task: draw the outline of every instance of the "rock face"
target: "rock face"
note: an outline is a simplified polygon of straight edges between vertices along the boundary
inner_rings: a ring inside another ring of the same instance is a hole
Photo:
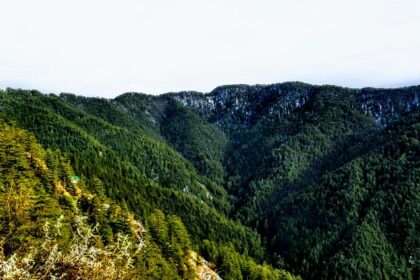
[[[373,118],[378,126],[384,126],[395,120],[403,114],[420,105],[420,86],[416,86],[396,89],[375,89],[371,88],[357,89],[350,89],[331,86],[315,86],[295,82],[269,85],[257,85],[253,86],[243,85],[221,86],[206,94],[195,92],[181,92],[168,95],[175,99],[204,117],[214,124],[226,130],[250,127],[265,113],[276,114],[280,117],[288,116],[292,111],[301,107],[316,94],[328,94],[332,97],[347,99],[358,109],[362,110],[366,115]]]
[[[392,90],[388,89],[387,90],[375,89],[362,89],[360,93],[361,101],[361,109],[369,116],[373,117],[378,125],[384,126],[397,119],[404,113],[412,110],[420,105],[420,86],[415,87],[411,87]]]
[[[222,279],[214,270],[214,266],[212,269],[211,267],[212,265],[203,258],[193,251],[191,251],[190,254],[189,263],[196,273],[196,280],[222,280]]]

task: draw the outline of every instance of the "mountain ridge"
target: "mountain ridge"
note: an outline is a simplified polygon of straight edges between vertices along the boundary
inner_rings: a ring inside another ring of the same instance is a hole
[[[418,174],[419,151],[418,140],[418,114],[420,86],[391,89],[354,89],[292,82],[272,85],[232,85],[219,87],[208,93],[189,92],[171,93],[156,96],[128,92],[113,99],[81,97],[72,94],[44,95],[38,92],[9,89],[0,93],[0,111],[19,126],[32,132],[43,147],[58,149],[64,152],[91,192],[100,193],[124,205],[142,220],[161,216],[156,209],[166,215],[178,215],[191,238],[191,247],[216,265],[216,270],[225,279],[260,277],[263,270],[272,276],[280,272],[254,263],[264,263],[299,274],[305,279],[363,278],[381,279],[383,274],[399,279],[416,279],[419,272],[418,239],[419,211],[417,206],[420,181]],[[392,204],[393,199],[400,199],[407,207],[395,206],[392,214],[381,205]],[[335,222],[341,219],[348,222],[345,229]],[[376,264],[375,256],[382,254],[388,256]],[[398,152],[398,159],[390,155],[390,146]],[[396,237],[394,229],[403,225],[402,233]],[[398,217],[405,217],[404,223],[397,223]],[[379,250],[372,247],[372,242],[380,245]],[[156,238],[157,246],[166,246]],[[363,240],[364,247],[358,246],[358,240]],[[386,173],[396,175],[389,180]],[[395,248],[403,244],[404,251]],[[364,213],[370,213],[369,220]]]

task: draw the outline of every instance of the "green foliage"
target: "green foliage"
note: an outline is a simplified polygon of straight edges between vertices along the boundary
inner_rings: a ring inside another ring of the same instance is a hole
[[[215,182],[222,183],[224,178],[224,171],[222,163],[226,142],[226,136],[220,130],[201,119],[195,114],[175,101],[169,101],[166,109],[164,112],[164,117],[162,121],[162,135],[167,139],[169,143],[182,153],[185,158],[191,161],[199,172],[203,175],[208,177]]]
[[[108,228],[115,234],[128,234],[135,240],[136,229],[126,222],[128,213],[120,211],[117,206],[104,212],[101,207],[110,202],[97,198],[82,190],[84,185],[73,186],[69,178],[74,172],[59,152],[46,151],[36,142],[35,137],[7,122],[1,116],[0,121],[0,257],[0,276],[8,279],[29,278],[39,278],[41,274],[47,273],[51,275],[67,273],[65,263],[72,263],[76,258],[82,259],[83,255],[77,256],[76,252],[83,254],[81,250],[76,250],[74,246],[80,246],[73,241],[84,235],[82,231],[90,229],[90,225],[96,220],[101,227]],[[117,240],[109,235],[107,241],[105,235],[103,239],[95,237],[95,249],[98,257],[104,249],[102,262],[104,266],[112,258],[112,252],[117,252],[115,245]],[[124,230],[113,227],[109,221],[111,216],[124,225]],[[77,223],[83,215],[88,215],[90,223],[78,228]],[[75,267],[73,273],[81,273],[86,268],[81,260],[79,267]],[[103,242],[108,243],[108,249],[104,247]],[[48,230],[53,224],[54,232]],[[109,252],[105,252],[111,247],[115,248]],[[56,262],[56,267],[48,267]],[[45,259],[47,253],[51,254]]]
[[[332,278],[349,277],[356,279],[416,279],[418,272],[418,250],[420,242],[418,235],[420,197],[418,188],[420,184],[419,169],[419,140],[418,111],[413,113],[375,137],[369,145],[374,147],[370,152],[358,155],[341,166],[322,175],[316,183],[303,191],[289,195],[272,208],[266,219],[269,221],[275,218],[275,224],[269,224],[265,230],[271,236],[273,246],[281,249],[287,263],[304,277]]]
[[[231,245],[216,245],[208,240],[204,240],[202,251],[203,256],[212,261],[218,269],[217,271],[223,279],[256,279],[261,280],[278,279],[285,280],[300,279],[300,277],[296,277],[283,270],[273,269],[269,266],[265,264],[261,265],[256,263],[251,258],[238,254]]]
[[[0,109],[6,119],[31,132],[46,150],[37,145],[33,137],[3,121],[3,137],[0,141],[0,194],[2,230],[8,245],[4,247],[5,252],[12,252],[27,242],[36,242],[36,226],[46,219],[57,217],[64,212],[71,216],[80,211],[88,216],[91,224],[101,223],[99,230],[104,246],[112,245],[118,233],[130,233],[132,227],[123,216],[130,211],[144,222],[149,235],[145,238],[146,246],[136,258],[139,278],[165,279],[194,278],[198,261],[191,252],[200,251],[224,279],[294,279],[283,268],[309,279],[419,279],[419,187],[420,183],[419,158],[419,87],[395,89],[350,89],[331,86],[312,86],[301,82],[269,85],[237,85],[220,87],[208,94],[185,92],[155,96],[127,93],[112,100],[80,97],[69,94],[45,95],[38,92],[8,89],[0,92]],[[68,241],[72,231],[70,219],[63,230]],[[81,176],[77,186],[71,183],[70,176]],[[11,139],[18,139],[18,145],[10,145]],[[66,248],[67,240],[60,243]]]
[[[107,196],[134,212],[142,220],[147,221],[157,208],[170,215],[166,224],[178,234],[170,236],[172,244],[183,243],[174,247],[175,251],[168,255],[159,239],[150,238],[150,248],[145,250],[143,256],[145,275],[157,275],[155,265],[166,267],[174,273],[165,273],[169,278],[190,275],[192,270],[184,269],[186,247],[198,249],[203,239],[208,238],[216,242],[233,243],[237,252],[248,254],[260,260],[265,257],[260,238],[255,232],[224,216],[228,208],[226,193],[217,182],[213,182],[208,178],[199,176],[193,165],[154,135],[149,135],[140,129],[134,130],[132,124],[120,126],[105,120],[87,113],[64,99],[53,95],[46,96],[35,92],[8,89],[0,94],[3,112],[20,126],[26,128],[34,134],[44,147],[51,149],[47,154],[45,161],[52,165],[59,167],[66,163],[63,169],[51,167],[51,173],[45,176],[54,181],[58,176],[62,180],[65,191],[72,196],[62,195],[57,200],[58,207],[73,212],[75,207],[88,214],[91,223],[104,225],[98,229],[102,235],[104,244],[111,242],[118,231],[126,232],[130,229],[118,218],[104,210],[100,201]],[[70,177],[76,174],[81,178],[77,184],[95,194],[92,198],[80,196],[76,201],[74,197],[78,191],[69,181]],[[146,260],[148,255],[155,256],[157,260]],[[182,227],[181,221],[188,226],[186,232]],[[74,167],[74,171],[69,168],[70,164]],[[174,214],[182,219],[170,216]],[[160,248],[156,252],[151,248]],[[70,159],[68,163],[63,157]],[[219,189],[214,193],[208,192]],[[187,238],[187,232],[191,239]]]

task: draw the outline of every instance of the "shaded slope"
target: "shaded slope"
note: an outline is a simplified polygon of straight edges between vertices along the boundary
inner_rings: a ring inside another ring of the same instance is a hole
[[[324,278],[381,279],[386,276],[395,279],[417,279],[419,274],[419,236],[420,174],[419,111],[410,114],[372,139],[371,149],[366,153],[356,156],[350,161],[330,172],[325,173],[317,183],[298,193],[289,195],[274,206],[265,220],[269,222],[265,232],[273,237],[272,243],[278,251],[283,253],[285,260],[306,278]]]
[[[234,279],[252,274],[245,256],[237,252],[287,268],[310,279],[350,278],[385,278],[416,279],[418,275],[419,220],[418,197],[419,176],[418,171],[418,112],[413,111],[419,104],[420,87],[393,89],[352,89],[329,86],[316,86],[300,83],[249,86],[245,85],[222,86],[207,94],[184,92],[156,96],[128,93],[111,100],[79,97],[70,94],[44,96],[36,92],[8,90],[1,95],[1,111],[35,134],[45,146],[58,148],[67,153],[78,173],[83,174],[89,188],[94,192],[106,194],[124,204],[146,220],[158,208],[166,214],[177,214],[186,225],[192,240],[192,245],[224,271],[222,276]],[[405,113],[414,112],[398,122]],[[257,229],[261,237],[249,228]],[[103,183],[94,185],[98,178]]]
[[[194,248],[199,248],[203,239],[208,239],[214,244],[233,244],[235,250],[254,257],[259,260],[264,258],[264,253],[259,236],[250,229],[228,219],[215,209],[223,209],[217,196],[208,199],[205,182],[195,171],[192,165],[182,157],[178,155],[163,142],[152,135],[148,137],[143,130],[133,131],[124,126],[119,126],[87,113],[77,106],[53,95],[43,95],[34,91],[30,92],[9,89],[1,94],[1,110],[7,114],[8,118],[16,120],[18,124],[33,132],[39,141],[47,147],[58,148],[68,156],[78,175],[82,176],[87,188],[98,195],[106,195],[120,202],[146,221],[156,208],[163,210],[167,214],[177,214],[187,226]],[[186,193],[182,189],[189,183],[192,191]],[[240,267],[238,272],[243,274],[246,267]]]

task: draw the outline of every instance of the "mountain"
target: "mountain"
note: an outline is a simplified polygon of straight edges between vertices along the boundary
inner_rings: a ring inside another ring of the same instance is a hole
[[[157,210],[147,218],[149,231],[128,211],[109,199],[86,191],[86,184],[76,176],[67,159],[58,151],[43,149],[31,134],[20,129],[2,118],[0,122],[0,168],[1,172],[0,213],[1,230],[0,273],[2,279],[57,279],[53,277],[68,279],[126,279],[141,278],[172,279],[182,276],[191,278],[196,276],[199,271],[197,262],[190,257],[191,248],[188,234],[180,219],[174,216],[167,216]],[[167,236],[159,235],[162,230],[167,230]],[[161,247],[160,242],[166,242]],[[96,184],[103,183],[98,180]]]
[[[14,210],[8,210],[0,216],[4,231],[0,233],[2,244],[0,259],[0,276],[11,279],[53,277],[64,276],[73,279],[79,278],[86,279],[133,279],[182,279],[211,278],[218,279],[219,275],[225,279],[296,279],[291,274],[263,263],[266,258],[266,253],[257,232],[228,217],[230,209],[227,193],[220,184],[198,174],[193,165],[172,148],[159,136],[139,126],[136,121],[126,114],[120,114],[121,108],[112,105],[114,109],[105,106],[109,100],[85,100],[87,104],[85,110],[62,97],[42,94],[38,92],[9,89],[0,93],[2,120],[5,124],[4,148],[0,153],[5,164],[0,173],[7,180],[2,183],[0,201],[6,205],[10,204],[9,197],[14,197],[13,207],[27,209],[18,225],[9,225],[17,219],[7,214]],[[41,241],[48,238],[42,234],[45,223],[61,230],[65,218],[67,228],[65,242],[61,240],[61,233],[54,232],[54,237],[46,248]],[[131,222],[142,227],[141,251],[135,250],[132,255],[125,251],[129,238],[136,240],[138,233],[130,229]],[[37,167],[29,164],[27,155],[33,153],[27,143],[36,146],[41,156],[35,156],[44,168],[45,174],[40,174]],[[53,213],[44,219],[38,208],[44,209],[43,203],[53,208]],[[42,195],[29,205],[22,197],[26,192],[30,199],[38,196],[38,190]],[[95,116],[104,110],[109,113],[109,120]],[[53,249],[54,258],[40,259],[45,253]],[[79,198],[85,192],[89,202]],[[122,247],[124,250],[118,255],[112,254]],[[73,180],[74,175],[78,178],[76,190]],[[78,258],[83,259],[87,264],[79,264]],[[86,244],[83,250],[78,247],[79,243]],[[99,267],[97,271],[88,272],[94,267]],[[16,147],[20,152],[10,153]],[[24,179],[14,179],[17,174]],[[111,261],[123,259],[124,263]],[[63,209],[70,209],[63,215]],[[190,224],[187,230],[183,224]],[[97,251],[102,254],[96,258]],[[20,134],[27,135],[21,139]]]
[[[419,279],[420,218],[419,123],[420,86],[391,89],[352,89],[333,86],[317,86],[294,82],[269,85],[235,85],[218,87],[209,93],[189,92],[170,93],[157,96],[135,93],[126,93],[114,99],[90,98],[69,94],[47,95],[34,91],[7,89],[0,93],[0,111],[8,125],[28,134],[46,150],[59,155],[80,179],[78,185],[87,193],[108,205],[114,204],[143,225],[147,241],[137,262],[135,275],[152,278],[192,278],[202,274],[202,267],[190,263],[206,263],[224,279],[290,279],[294,277],[288,271],[305,279]],[[113,223],[105,227],[110,245],[119,228]],[[4,255],[8,257],[23,246],[18,244]],[[47,199],[60,200],[56,192]],[[21,235],[32,239],[30,232]],[[92,211],[83,215],[94,216]]]

